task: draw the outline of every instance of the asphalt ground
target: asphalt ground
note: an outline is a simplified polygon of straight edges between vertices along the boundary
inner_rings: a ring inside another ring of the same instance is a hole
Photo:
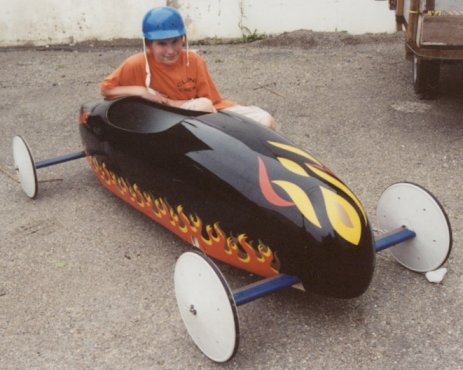
[[[243,104],[256,104],[270,111],[280,123],[279,131],[293,143],[307,150],[329,167],[359,196],[373,225],[376,221],[376,204],[383,190],[393,182],[408,181],[420,184],[432,192],[444,206],[453,227],[453,251],[445,266],[449,270],[441,284],[430,284],[423,275],[406,270],[386,250],[378,255],[374,279],[368,291],[357,299],[339,300],[288,289],[240,307],[240,347],[234,359],[219,366],[205,357],[190,340],[177,309],[173,285],[175,261],[189,246],[109,193],[98,184],[84,159],[39,170],[39,195],[34,201],[26,198],[15,178],[11,146],[13,135],[23,135],[37,160],[78,151],[82,148],[77,126],[80,104],[99,99],[98,82],[139,46],[98,47],[89,45],[59,48],[0,49],[0,200],[0,369],[302,369],[463,369],[463,221],[463,118],[463,65],[444,65],[441,72],[440,95],[435,101],[419,100],[412,90],[410,65],[405,59],[401,34],[371,38],[347,37],[341,34],[317,36],[301,34],[266,43],[195,46],[209,62],[209,67],[223,95]],[[247,273],[219,264],[232,289],[257,280]]]

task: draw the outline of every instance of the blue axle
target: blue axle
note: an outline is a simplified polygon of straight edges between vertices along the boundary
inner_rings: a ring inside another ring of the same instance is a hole
[[[233,292],[234,299],[237,306],[242,305],[267,295],[271,293],[279,290],[293,285],[299,283],[299,279],[294,276],[281,274],[274,277],[268,278],[245,287],[237,290]]]
[[[236,305],[239,306],[270,294],[284,288],[292,286],[300,282],[300,280],[295,276],[281,274],[274,277],[268,278],[234,291],[233,295]],[[375,251],[378,252],[398,244],[416,237],[416,233],[414,231],[410,230],[405,227],[401,227],[376,240],[375,243]]]
[[[414,231],[410,230],[405,227],[402,227],[389,233],[381,237],[375,241],[375,248],[376,252],[378,252],[391,247],[395,245],[413,238],[416,237],[416,233]]]
[[[44,160],[35,162],[34,164],[36,169],[58,164],[66,162],[85,157],[86,155],[84,151],[73,153],[66,155],[62,156]]]

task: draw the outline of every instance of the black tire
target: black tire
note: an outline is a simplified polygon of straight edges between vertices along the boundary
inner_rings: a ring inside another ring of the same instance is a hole
[[[413,81],[415,93],[419,95],[422,99],[432,99],[436,97],[438,92],[440,69],[440,62],[436,61],[428,60],[423,59],[413,54],[412,69]]]

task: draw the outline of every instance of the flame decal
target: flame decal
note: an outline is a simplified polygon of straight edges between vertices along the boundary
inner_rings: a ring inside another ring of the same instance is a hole
[[[322,187],[321,189],[326,206],[328,217],[332,226],[337,233],[346,240],[355,245],[358,245],[360,241],[362,229],[360,219],[358,214],[351,204],[342,197],[330,190]]]
[[[309,175],[304,168],[295,162],[291,160],[281,157],[277,157],[278,161],[287,169],[292,172],[298,175],[305,177],[309,177]]]
[[[365,226],[367,223],[367,217],[362,205],[358,199],[352,192],[351,190],[346,187],[343,183],[334,177],[325,172],[320,170],[313,166],[308,164],[306,164],[313,172],[323,179],[324,179],[329,182],[336,187],[341,190],[351,198],[358,207],[361,212],[365,222]]]
[[[288,207],[294,205],[294,203],[289,202],[279,196],[273,189],[271,185],[265,165],[262,159],[259,156],[258,160],[259,166],[259,182],[262,193],[266,200],[273,205],[281,207]]]
[[[105,163],[99,163],[94,156],[87,156],[90,165],[100,183],[114,194],[175,234],[187,242],[197,247],[210,256],[236,267],[264,277],[276,276],[279,272],[280,262],[269,246],[259,241],[256,248],[253,241],[247,241],[247,237],[243,232],[236,237],[227,236],[217,221],[212,225],[204,225],[199,215],[186,214],[183,205],[171,206],[165,198],[155,197],[150,193],[141,190],[137,184],[132,184],[107,168]]]
[[[294,160],[278,156],[277,159],[284,168],[292,173],[302,177],[308,177],[313,176],[319,179],[344,193],[346,198],[321,185],[319,186],[325,205],[326,212],[329,222],[336,233],[347,241],[354,245],[359,245],[362,233],[362,228],[361,217],[363,219],[365,226],[368,224],[367,217],[362,205],[355,195],[330,170],[309,154],[302,150],[287,144],[270,141],[268,143],[276,147],[297,155],[303,157],[300,164]],[[272,183],[278,186],[284,190],[304,217],[318,228],[322,228],[320,220],[309,196],[304,190],[294,183],[280,179],[271,181],[268,176],[262,159],[259,158],[259,177],[262,184],[262,173],[266,174],[267,186],[270,187]],[[271,189],[264,189],[261,184],[261,189],[268,201],[274,205],[279,205],[275,202],[272,202],[264,193],[276,193]],[[358,207],[359,213],[349,201],[350,199]]]
[[[290,182],[281,180],[276,180],[271,182],[283,188],[294,202],[299,211],[303,214],[306,219],[319,228],[321,228],[321,225],[311,201],[305,192],[301,188],[294,184]]]
[[[308,153],[300,149],[293,146],[281,143],[270,141],[268,141],[268,143],[283,150],[294,153],[306,158],[319,165],[322,165],[318,160]]]

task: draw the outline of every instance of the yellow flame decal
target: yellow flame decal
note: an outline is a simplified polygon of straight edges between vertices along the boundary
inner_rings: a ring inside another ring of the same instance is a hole
[[[323,179],[324,179],[329,182],[336,187],[341,190],[345,193],[353,200],[360,210],[365,221],[365,224],[367,224],[367,217],[362,205],[355,195],[340,181],[326,173],[306,163],[310,170]]]
[[[316,226],[320,228],[321,226],[311,201],[305,192],[301,188],[294,184],[290,182],[281,180],[276,180],[271,182],[281,187],[289,196],[299,210],[304,216],[308,220]]]
[[[304,157],[320,165],[322,165],[319,161],[308,153],[300,149],[293,146],[276,142],[270,141],[268,141],[268,143],[274,146],[293,153]]]
[[[353,206],[345,199],[334,192],[328,189],[322,187],[321,190],[326,205],[328,217],[332,226],[339,235],[346,240],[355,245],[358,245],[360,241],[362,228],[360,218]]]
[[[306,170],[301,166],[295,162],[286,158],[281,157],[277,157],[278,160],[282,165],[284,167],[288,170],[298,175],[305,177],[309,177],[309,176]]]
[[[272,252],[268,246],[267,246],[261,241],[259,241],[258,248],[259,253],[265,257],[269,257],[270,256]]]

